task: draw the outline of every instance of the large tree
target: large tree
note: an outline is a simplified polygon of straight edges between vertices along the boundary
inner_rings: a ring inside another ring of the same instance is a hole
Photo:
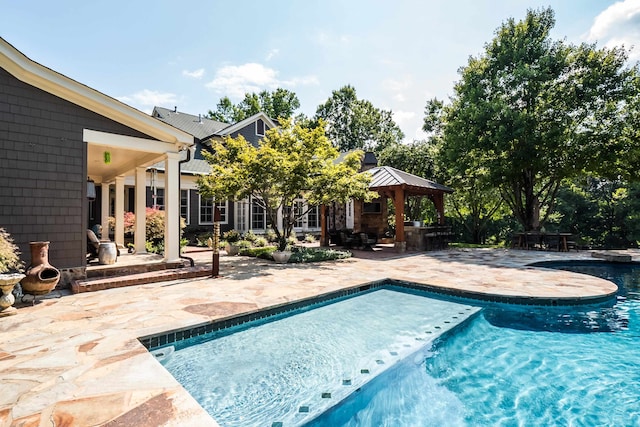
[[[375,108],[370,101],[357,98],[355,87],[348,85],[333,92],[324,104],[319,105],[316,111],[315,120],[323,119],[327,126],[327,136],[340,151],[346,151],[354,149],[374,150],[378,152],[390,145],[402,141],[404,134],[394,121],[392,112]]]
[[[590,44],[574,45],[550,39],[550,32],[555,23],[553,10],[528,11],[524,20],[517,22],[511,18],[497,29],[495,38],[485,46],[485,54],[470,58],[467,66],[460,70],[461,79],[455,86],[451,104],[443,107],[443,138],[442,153],[447,161],[461,176],[480,167],[487,177],[482,183],[496,188],[525,230],[537,230],[552,210],[557,191],[562,182],[587,170],[613,175],[625,167],[620,159],[627,159],[637,152],[638,138],[629,128],[632,118],[637,119],[638,91],[638,68],[626,66],[627,54],[623,48],[600,49]],[[431,101],[427,110],[437,110],[437,103]]]
[[[258,147],[251,145],[241,136],[214,143],[211,154],[202,152],[211,166],[210,173],[198,180],[200,194],[220,200],[241,200],[250,196],[265,209],[268,221],[279,241],[279,250],[284,250],[294,225],[307,211],[295,209],[294,200],[303,196],[309,207],[336,202],[344,203],[352,198],[369,200],[374,195],[367,189],[371,178],[369,174],[359,174],[363,152],[356,150],[337,162],[339,154],[326,137],[322,124],[312,129],[284,120],[281,127],[268,130]],[[283,223],[278,224],[277,218],[280,211]]]
[[[238,122],[259,112],[262,112],[273,119],[286,119],[291,118],[296,110],[300,108],[300,103],[296,94],[286,89],[278,88],[272,92],[264,90],[259,93],[246,93],[244,99],[237,104],[235,104],[226,96],[220,99],[216,106],[216,110],[210,110],[208,113],[209,118],[220,121],[230,123]]]

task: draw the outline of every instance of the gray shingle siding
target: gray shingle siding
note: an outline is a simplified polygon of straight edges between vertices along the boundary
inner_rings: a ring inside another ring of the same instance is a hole
[[[87,216],[86,182],[87,176],[87,145],[82,140],[84,128],[139,137],[147,136],[104,117],[22,82],[0,68],[0,207],[0,226],[5,227],[12,236],[22,252],[21,258],[28,264],[30,260],[29,241],[51,241],[49,258],[52,265],[61,268],[79,267],[85,264]]]

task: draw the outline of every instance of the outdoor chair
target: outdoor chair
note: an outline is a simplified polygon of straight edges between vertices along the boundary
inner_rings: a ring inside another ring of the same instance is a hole
[[[100,245],[100,241],[92,230],[87,229],[87,262],[92,260],[98,258],[98,253]]]
[[[359,232],[360,239],[360,243],[364,251],[365,250],[373,250],[372,245],[376,243],[376,239],[374,238],[370,238],[367,233],[363,232],[361,232],[360,234]]]
[[[340,234],[341,241],[344,248],[351,248],[354,242],[354,239],[352,235],[347,235],[347,233],[341,231]]]

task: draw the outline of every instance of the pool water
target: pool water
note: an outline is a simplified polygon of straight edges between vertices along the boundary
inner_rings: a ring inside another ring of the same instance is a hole
[[[154,353],[162,354],[161,363],[221,426],[291,426],[303,424],[360,389],[372,379],[407,359],[423,361],[434,340],[479,312],[480,308],[454,302],[427,298],[422,294],[394,287],[377,289],[331,303],[309,308],[273,321],[257,322],[177,344],[174,350],[164,348]]]
[[[404,366],[390,378],[380,378],[381,384],[371,384],[370,390],[352,396],[341,405],[329,411],[310,425],[356,426],[640,426],[640,269],[637,265],[591,264],[555,264],[550,266],[599,276],[613,281],[621,287],[614,307],[533,308],[498,305],[489,306],[465,328],[437,344],[432,354],[419,365]]]
[[[267,323],[232,330],[183,346],[178,344],[172,355],[160,361],[222,426],[400,426],[639,426],[640,418],[640,266],[593,262],[543,265],[604,277],[621,287],[615,302],[595,306],[543,307],[485,304],[481,311],[475,302],[426,298],[423,294],[387,289],[381,289]]]

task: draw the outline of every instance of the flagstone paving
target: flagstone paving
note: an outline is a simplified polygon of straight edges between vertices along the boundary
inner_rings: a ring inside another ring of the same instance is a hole
[[[216,426],[218,425],[150,354],[136,338],[202,323],[374,281],[389,278],[479,294],[535,299],[587,299],[616,293],[615,285],[605,280],[568,272],[528,267],[529,263],[546,260],[592,259],[589,252],[558,253],[508,250],[479,250],[451,250],[376,259],[376,255],[333,262],[299,265],[277,265],[267,261],[240,257],[221,257],[221,278],[194,278],[48,298],[33,306],[18,308],[18,314],[0,319],[0,426],[95,426]],[[200,264],[210,261],[210,253],[191,254]],[[626,252],[637,258],[637,252]]]

